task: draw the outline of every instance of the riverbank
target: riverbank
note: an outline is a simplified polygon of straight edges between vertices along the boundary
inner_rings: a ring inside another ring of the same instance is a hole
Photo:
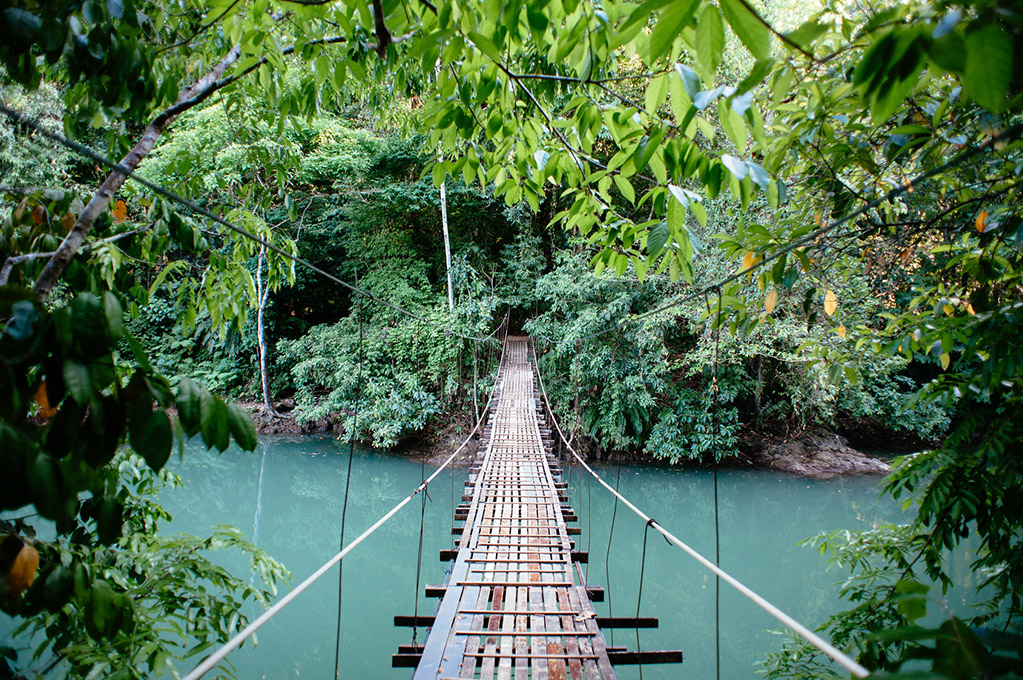
[[[825,429],[812,429],[784,435],[768,431],[748,431],[739,441],[739,457],[728,462],[728,466],[780,471],[806,478],[827,479],[842,475],[868,474],[883,475],[890,470],[889,462],[859,450],[851,445],[846,437]],[[302,423],[290,415],[293,404],[286,400],[276,405],[280,415],[272,416],[258,403],[242,404],[252,412],[258,433],[266,435],[337,434],[344,432],[343,419],[335,414],[323,419]],[[455,414],[445,425],[428,427],[421,435],[400,450],[404,455],[423,456],[433,463],[439,464],[448,458],[463,441],[473,427],[468,414]],[[466,466],[474,457],[478,447],[478,438],[469,443],[453,463]],[[658,463],[655,459],[611,453],[608,459]]]

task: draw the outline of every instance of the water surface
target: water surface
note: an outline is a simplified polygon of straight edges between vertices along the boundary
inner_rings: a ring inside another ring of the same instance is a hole
[[[337,552],[342,498],[347,466],[347,448],[327,437],[265,439],[255,453],[191,451],[174,469],[187,481],[184,488],[165,491],[162,499],[175,518],[169,529],[203,533],[216,523],[234,523],[290,568],[297,583]],[[841,572],[827,567],[816,551],[797,544],[818,532],[874,527],[906,518],[896,502],[880,496],[877,477],[855,477],[826,481],[805,480],[770,472],[729,470],[719,473],[719,524],[722,567],[813,629],[835,608]],[[391,654],[412,638],[412,630],[393,627],[393,615],[413,613],[421,507],[418,498],[344,560],[341,676],[355,679],[409,678],[411,670],[390,668]],[[647,666],[643,678],[714,677],[714,578],[699,564],[652,532],[648,537],[640,615],[660,617],[661,628],[640,632],[642,649],[683,649],[687,658],[682,666]],[[260,632],[258,647],[246,647],[231,656],[241,678],[330,677],[333,672],[338,590],[336,570],[315,585]],[[611,536],[612,496],[595,483],[588,484],[578,468],[569,471],[570,493],[584,533],[576,539],[579,549],[589,550],[588,582],[609,586],[609,601],[596,605],[599,615],[635,616],[639,584],[644,523],[623,506],[618,507]],[[621,466],[620,491],[697,551],[714,555],[713,485],[710,471]],[[422,480],[422,462],[357,448],[353,464],[346,537],[351,540],[407,495]],[[781,645],[774,620],[722,583],[720,617],[722,678],[754,678],[758,660]],[[422,596],[423,584],[444,582],[446,564],[438,561],[438,550],[451,547],[451,510],[461,496],[465,470],[445,471],[431,487],[425,511],[423,560],[418,598],[420,613],[431,614],[437,602]],[[636,648],[635,630],[616,630],[614,644]],[[614,486],[618,467],[597,468]],[[620,678],[639,677],[636,667],[618,667]],[[959,579],[968,578],[965,558],[954,567]],[[603,567],[610,537],[609,575]]]

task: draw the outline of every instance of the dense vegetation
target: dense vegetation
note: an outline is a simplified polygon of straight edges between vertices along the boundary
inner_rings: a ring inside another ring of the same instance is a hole
[[[0,123],[4,211],[0,310],[2,510],[33,510],[52,524],[58,540],[39,540],[25,517],[2,523],[3,609],[48,634],[36,653],[5,651],[4,668],[24,674],[57,664],[82,677],[114,668],[129,678],[160,670],[183,649],[200,651],[244,620],[237,598],[269,596],[214,568],[197,549],[236,545],[251,555],[270,590],[284,570],[232,532],[164,541],[151,534],[164,515],[151,497],[176,439],[199,434],[209,447],[255,446],[252,423],[230,399],[261,400],[265,419],[286,405],[300,421],[337,418],[347,435],[390,448],[472,413],[495,368],[495,343],[463,339],[488,335],[504,317],[535,340],[557,412],[593,453],[707,460],[736,456],[750,438],[827,427],[855,436],[898,435],[915,454],[901,460],[886,481],[889,494],[914,500],[918,518],[911,525],[814,539],[851,573],[845,594],[853,607],[823,624],[831,637],[872,669],[897,672],[911,659],[926,659],[933,677],[1009,677],[1020,672],[1018,625],[1023,565],[1019,455],[1023,222],[1014,207],[1019,171],[1023,15],[1013,3],[819,3],[758,7],[741,0],[397,2],[175,1],[173,11],[151,2],[19,0],[2,6],[0,99],[13,113]],[[929,581],[946,584],[944,553],[970,534],[981,544],[975,568],[987,606],[971,619],[923,627]],[[199,213],[42,135],[59,130],[201,206]],[[795,641],[766,663],[770,677],[827,677],[835,671]],[[173,647],[161,626],[197,608],[222,608],[205,629],[172,626],[182,639]],[[443,182],[451,231],[451,307],[438,188]],[[371,301],[287,258],[290,253],[375,296]],[[203,577],[229,592],[226,601],[201,602]]]

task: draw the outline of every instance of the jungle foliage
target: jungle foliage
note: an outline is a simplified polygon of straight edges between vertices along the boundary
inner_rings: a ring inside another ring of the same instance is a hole
[[[509,308],[512,325],[533,335],[558,414],[600,454],[642,449],[670,460],[719,458],[741,447],[744,432],[863,424],[912,434],[921,452],[901,459],[886,482],[889,493],[916,505],[910,527],[815,539],[852,573],[845,594],[855,608],[824,623],[830,634],[874,670],[900,673],[909,660],[924,660],[932,677],[1006,677],[1018,672],[1020,585],[1023,581],[1020,478],[1022,220],[1018,214],[1023,12],[1014,2],[822,2],[812,7],[736,0],[504,0],[348,3],[277,0],[176,0],[173,11],[149,2],[16,0],[0,6],[5,102],[92,145],[293,253],[395,305],[462,334],[486,335]],[[391,446],[426,426],[434,414],[472,408],[495,356],[373,301],[360,301],[227,228],[54,148],[23,120],[0,127],[3,140],[30,139],[0,158],[5,183],[3,347],[5,464],[24,478],[10,509],[31,504],[67,533],[93,521],[101,544],[125,543],[109,460],[124,439],[158,471],[175,433],[201,433],[208,445],[248,444],[251,424],[187,377],[159,375],[180,370],[240,396],[252,396],[253,347],[279,395],[292,394],[304,418],[340,413],[351,435]],[[945,585],[944,553],[970,535],[980,544],[976,565],[989,606],[970,619],[924,624],[928,580]],[[457,306],[447,310],[435,186],[451,187]],[[822,660],[794,644],[769,661],[774,677],[826,675]],[[6,573],[35,574],[29,553]],[[77,606],[54,601],[48,612],[72,614]],[[33,551],[22,528],[5,533]]]

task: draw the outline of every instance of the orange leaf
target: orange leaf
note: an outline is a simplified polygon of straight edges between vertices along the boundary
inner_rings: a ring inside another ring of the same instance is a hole
[[[772,289],[768,294],[765,299],[764,306],[765,304],[765,310],[767,314],[771,314],[775,308],[779,297],[777,289]]]
[[[975,315],[975,311],[971,303],[967,303],[966,307],[967,311],[970,315]]]
[[[846,328],[844,325],[840,325],[836,330],[837,334],[842,338],[844,339],[845,338],[847,333]]]
[[[39,556],[37,551],[28,544],[24,544],[15,559],[7,576],[7,582],[10,589],[17,594],[24,592],[32,585],[39,565]]]
[[[76,219],[72,213],[68,212],[62,217],[61,222],[62,225],[66,231],[70,231],[73,227],[75,225]]]
[[[50,419],[55,415],[56,411],[49,403],[46,388],[46,383],[44,379],[40,384],[35,396],[36,402],[38,406],[38,411],[40,416],[45,419]]]
[[[116,224],[122,224],[127,218],[127,210],[125,202],[122,200],[118,200],[112,212]]]
[[[36,225],[40,225],[44,222],[45,216],[45,210],[43,206],[39,205],[33,209],[32,213],[33,219]]]
[[[985,209],[978,214],[975,222],[976,228],[979,233],[984,233],[986,228],[986,224],[988,213]]]
[[[824,304],[825,310],[828,316],[832,316],[838,308],[837,298],[833,291],[827,289]]]

